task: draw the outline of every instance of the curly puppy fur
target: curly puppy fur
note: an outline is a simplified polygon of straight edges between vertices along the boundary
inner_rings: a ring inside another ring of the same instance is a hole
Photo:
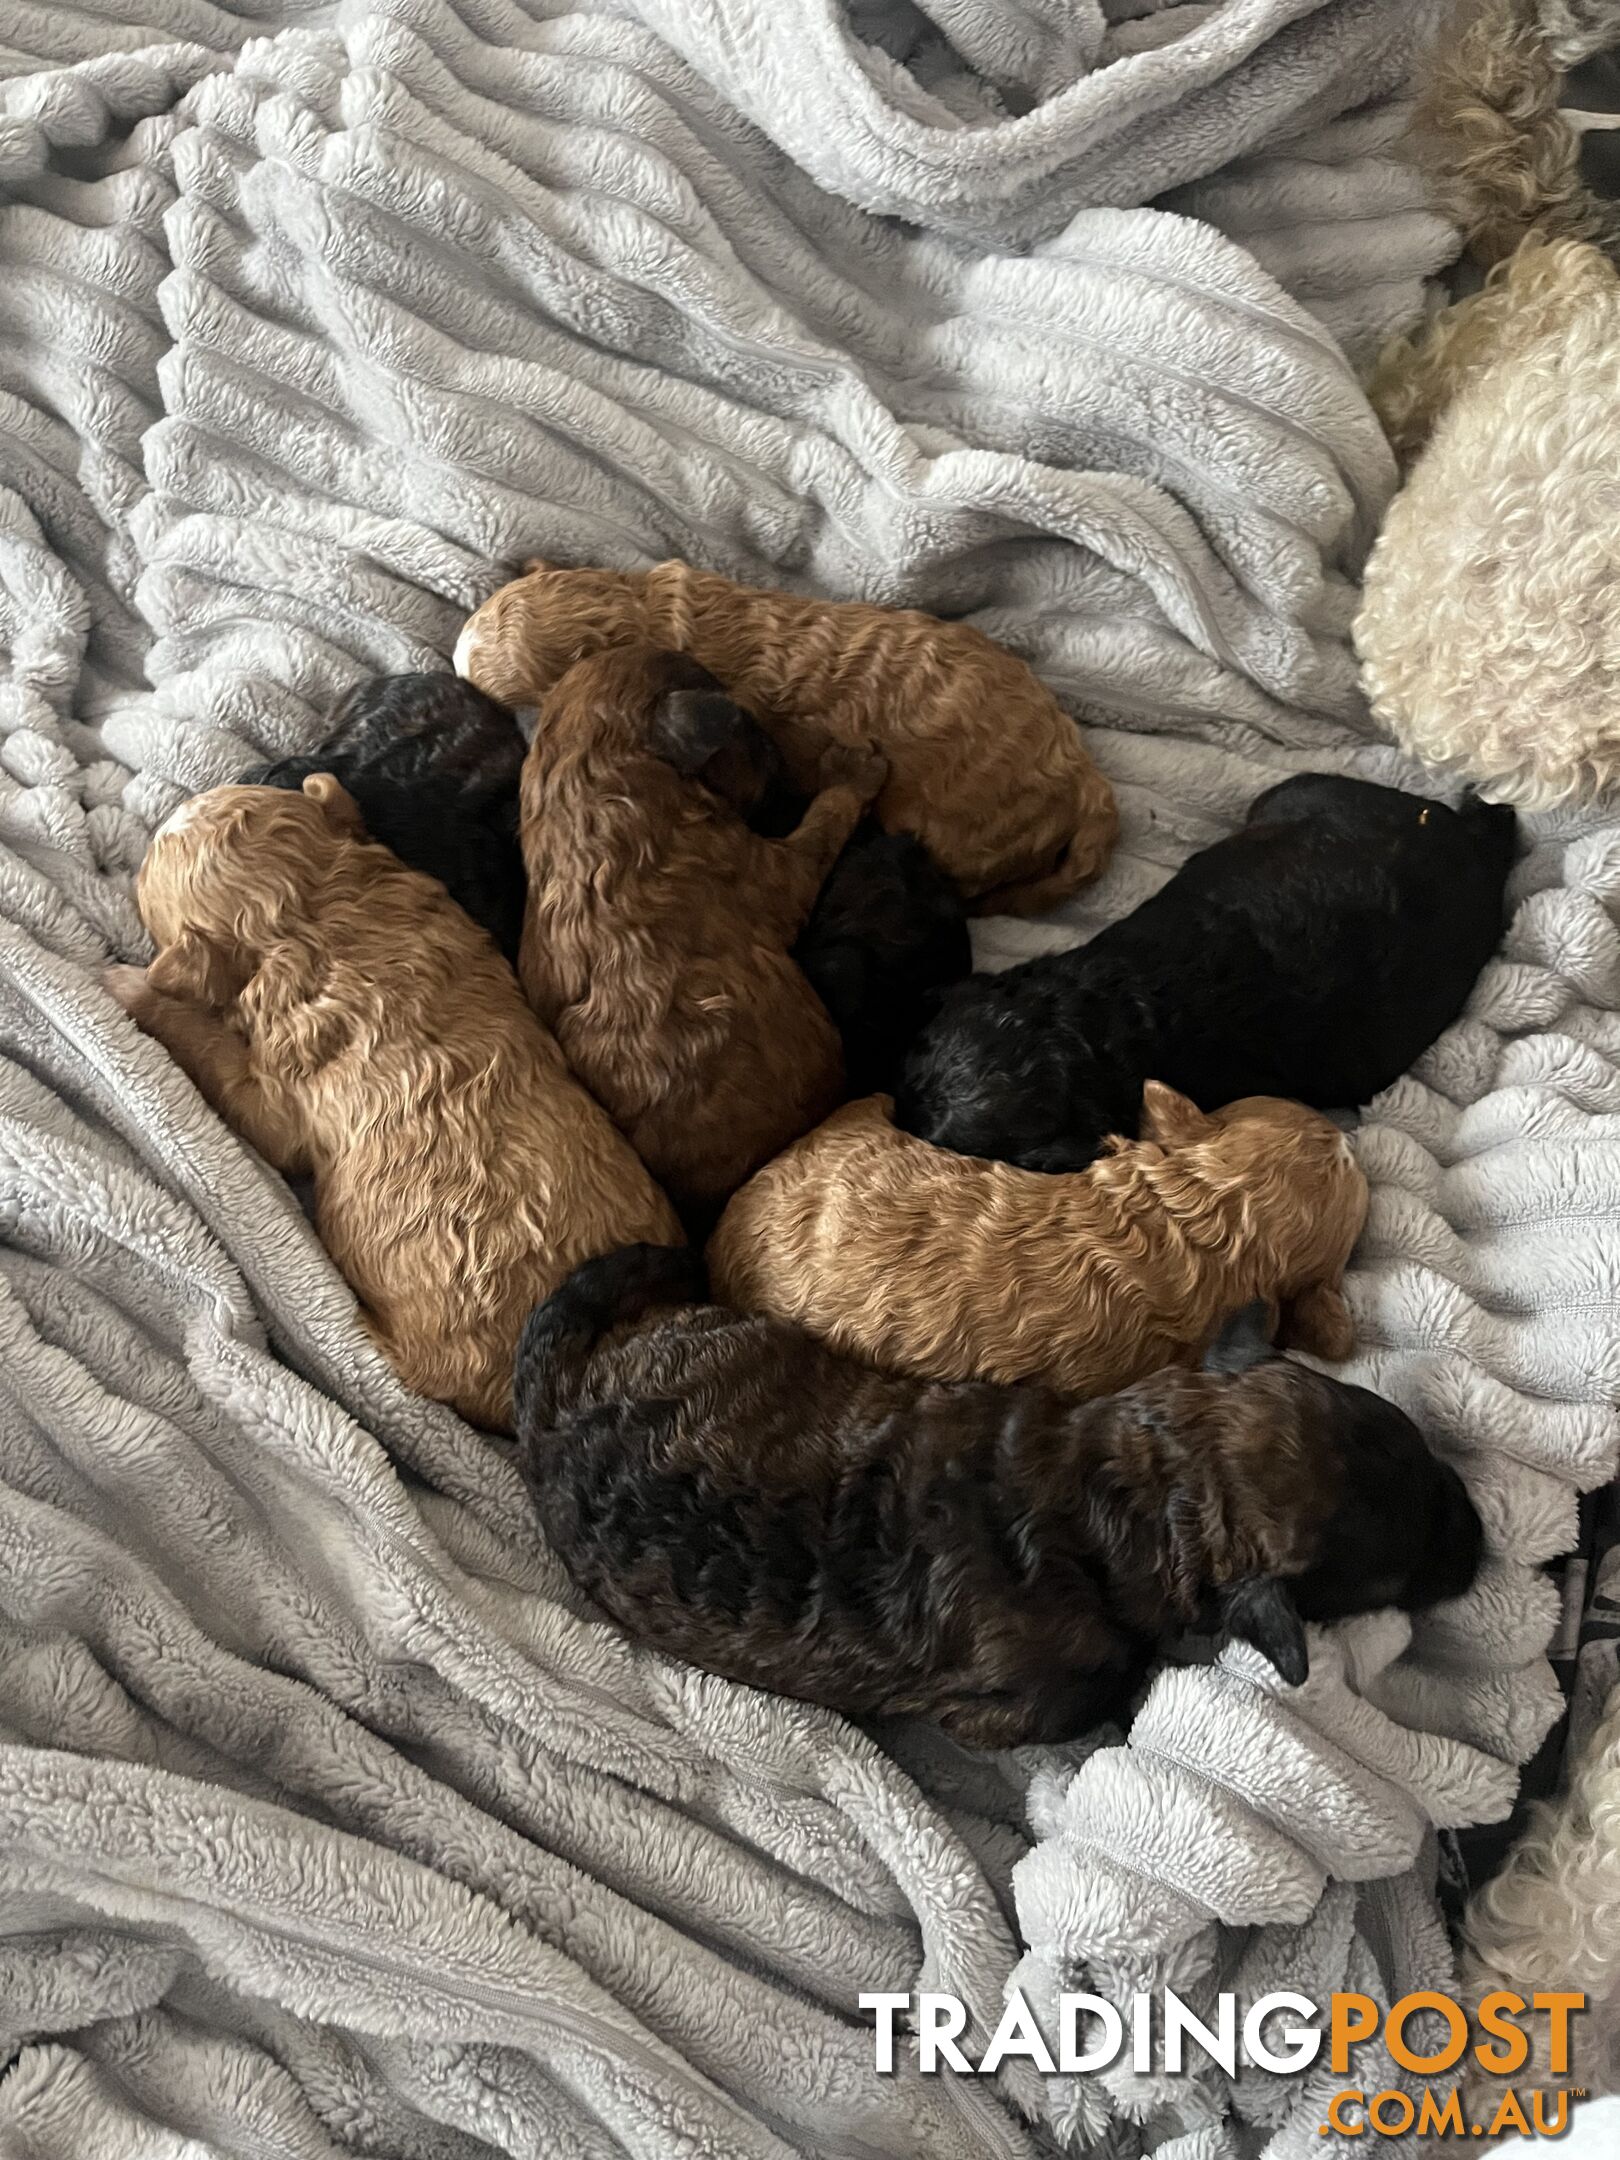
[[[958,888],[914,835],[887,832],[869,815],[864,816],[837,859],[792,950],[792,958],[826,1008],[842,1040],[847,1093],[862,1094],[893,1086],[906,1052],[945,988],[971,971],[972,955],[966,908]],[[704,783],[723,795],[754,832],[783,839],[800,824],[809,806],[772,739],[744,717],[730,769],[705,768]]]
[[[1460,1012],[1478,973],[1502,936],[1504,885],[1516,844],[1513,812],[1468,800],[1456,811],[1429,799],[1349,779],[1306,773],[1262,793],[1239,832],[1192,857],[1158,894],[1085,945],[955,986],[908,1056],[895,1122],[940,1146],[1049,1172],[1085,1169],[1110,1135],[1135,1136],[1144,1083],[1155,1077],[1207,1110],[1254,1095],[1284,1096],[1322,1109],[1359,1105],[1395,1080]]]
[[[972,956],[966,909],[959,891],[919,840],[907,833],[887,833],[871,818],[863,820],[831,871],[792,955],[828,1011],[842,1039],[848,1091],[861,1094],[894,1087],[908,1049],[939,1004],[941,992],[971,972]]]
[[[1509,256],[1527,235],[1592,242],[1611,249],[1620,243],[1620,211],[1590,191],[1580,174],[1578,138],[1558,111],[1563,61],[1549,40],[1545,0],[1465,0],[1431,48],[1427,79],[1417,100],[1408,134],[1408,153],[1430,181],[1438,207],[1456,224],[1474,259],[1489,266]],[[1606,9],[1615,30],[1620,32],[1620,10]]]
[[[1127,1708],[1164,1639],[1195,1626],[1253,1641],[1291,1684],[1307,1677],[1305,1620],[1326,1621],[1391,1602],[1413,1607],[1462,1594],[1478,1564],[1481,1525],[1454,1471],[1436,1461],[1404,1414],[1376,1397],[1275,1357],[1246,1314],[1203,1372],[1164,1370],[1121,1394],[1083,1406],[1043,1387],[928,1383],[877,1373],[790,1324],[709,1305],[696,1255],[641,1246],[588,1264],[531,1317],[519,1348],[514,1396],[522,1462],[547,1538],[577,1582],[634,1636],[718,1673],[857,1715],[926,1715],[969,1746],[1068,1741]]]
[[[678,1240],[676,1216],[626,1142],[573,1078],[492,942],[431,879],[366,839],[357,806],[331,775],[313,775],[297,794],[258,786],[226,786],[192,799],[157,832],[136,883],[140,911],[158,949],[150,969],[113,969],[108,986],[141,1027],[162,1042],[218,1112],[279,1171],[313,1176],[318,1233],[358,1296],[371,1336],[410,1386],[494,1430],[509,1426],[512,1353],[527,1314],[580,1260],[642,1236]]]
[[[311,773],[332,772],[358,804],[370,837],[395,852],[407,865],[441,881],[458,904],[493,937],[515,967],[521,933],[527,883],[518,838],[518,785],[526,747],[512,712],[454,674],[417,673],[375,678],[357,684],[330,715],[328,735],[317,752],[278,760],[242,775],[243,782],[297,790]]]
[[[1620,1693],[1617,1688],[1581,1757],[1567,1793],[1538,1809],[1500,1873],[1480,1889],[1467,1910],[1461,1971],[1464,1983],[1475,1996],[1501,1987],[1528,1997],[1537,1990],[1576,1990],[1586,1993],[1587,2011],[1571,2023],[1575,2050],[1568,2080],[1552,2076],[1546,2082],[1584,2084],[1596,2092],[1620,2092]]]
[[[1450,393],[1428,446],[1392,505],[1367,567],[1354,636],[1371,708],[1395,738],[1429,766],[1458,774],[1529,811],[1586,802],[1620,780],[1620,618],[1613,601],[1620,568],[1620,524],[1615,514],[1620,415],[1614,396],[1614,357],[1620,338],[1620,275],[1592,247],[1550,245],[1523,249],[1477,300],[1439,328],[1432,366]]]
[[[1488,417],[1500,411],[1500,395],[1491,378],[1510,361],[1525,366],[1548,365],[1558,333],[1585,309],[1603,319],[1613,308],[1618,276],[1606,256],[1595,248],[1571,242],[1546,242],[1532,235],[1515,254],[1493,269],[1481,291],[1439,314],[1424,333],[1386,349],[1368,393],[1396,449],[1408,467],[1429,442],[1441,417],[1465,394]],[[1449,458],[1441,466],[1441,485],[1456,486],[1467,478]],[[1548,349],[1540,361],[1525,358],[1540,346]]]
[[[802,770],[811,771],[823,731],[856,748],[875,740],[889,759],[889,779],[875,806],[883,826],[916,834],[979,910],[1027,912],[1050,906],[1103,868],[1117,833],[1112,793],[1082,748],[1076,726],[1024,664],[968,625],[861,603],[832,603],[740,586],[677,561],[641,574],[537,565],[493,596],[467,623],[456,648],[456,668],[494,695],[518,704],[539,701],[576,660],[613,645],[642,640],[692,655],[754,713]]]
[[[715,1293],[732,1305],[800,1323],[844,1351],[888,1369],[933,1379],[1040,1380],[1078,1397],[1102,1394],[1203,1350],[1223,1316],[1254,1299],[1281,1303],[1288,1340],[1325,1358],[1348,1355],[1353,1334],[1339,1286],[1367,1207],[1367,1188],[1344,1135],[1326,1119],[1295,1104],[1260,1098],[1209,1115],[1153,1082],[1145,1089],[1141,1142],[1119,1142],[1084,1174],[1054,1178],[946,1152],[895,1130],[883,1096],[850,1105],[757,1174],[731,1202],[707,1251]]]
[[[1561,65],[1620,36],[1620,5],[1611,0],[1565,8],[1521,0],[1464,0],[1448,31],[1431,47],[1428,82],[1415,107],[1407,148],[1476,261],[1497,273],[1488,289],[1457,302],[1415,333],[1395,339],[1378,358],[1367,392],[1404,466],[1412,463],[1455,393],[1502,356],[1541,334],[1568,305],[1573,281],[1601,278],[1606,257],[1620,256],[1620,210],[1589,188],[1580,174],[1579,139],[1560,112]],[[1590,243],[1604,254],[1556,250],[1556,262],[1538,251],[1554,242]],[[1504,290],[1500,268],[1520,250],[1526,257]],[[1584,26],[1594,41],[1583,43],[1575,16],[1595,18]],[[1571,56],[1548,43],[1557,31],[1572,48]]]
[[[532,1005],[556,1034],[571,1067],[592,1090],[679,1204],[700,1220],[761,1164],[840,1100],[844,1073],[837,1031],[789,953],[834,862],[885,778],[882,757],[834,743],[824,754],[827,785],[786,840],[754,834],[726,800],[737,784],[705,785],[718,761],[729,765],[755,725],[696,662],[677,654],[628,645],[577,663],[548,696],[522,776],[522,835],[530,892],[519,969]]]

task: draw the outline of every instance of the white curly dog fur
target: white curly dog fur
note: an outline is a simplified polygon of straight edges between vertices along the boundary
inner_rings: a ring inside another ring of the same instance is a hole
[[[1617,1687],[1584,1751],[1567,1794],[1540,1809],[1499,1875],[1482,1889],[1469,1906],[1463,1976],[1472,1993],[1500,1986],[1527,1996],[1538,1989],[1585,1991],[1587,2014],[1574,2021],[1570,2079],[1595,2091],[1620,2091],[1620,1691]]]
[[[1442,317],[1411,363],[1430,377],[1439,419],[1388,517],[1370,560],[1354,637],[1376,717],[1427,765],[1468,778],[1489,795],[1531,810],[1590,799],[1620,778],[1620,278],[1597,248],[1565,242],[1521,247],[1484,292]]]

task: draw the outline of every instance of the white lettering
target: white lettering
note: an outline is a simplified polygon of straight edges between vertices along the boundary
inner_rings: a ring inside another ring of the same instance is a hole
[[[935,2074],[942,2054],[948,2068],[969,2075],[972,2065],[955,2043],[965,2028],[967,2020],[966,2008],[958,1999],[941,1993],[925,1992],[917,1996],[919,2067],[924,2074]]]
[[[987,2074],[997,2070],[1008,2055],[1018,2055],[1032,2060],[1043,2073],[1051,2074],[1056,2068],[1050,2049],[1021,1993],[1015,1991],[1008,1999],[1002,2016],[980,2065],[980,2073]]]
[[[875,2071],[880,2074],[891,2074],[895,2067],[896,2017],[910,2007],[910,1996],[904,1993],[882,1992],[868,1992],[858,1995],[858,2004],[863,2009],[874,2009],[878,2014],[875,2030]]]
[[[1064,1995],[1061,2000],[1061,2028],[1060,2067],[1064,2073],[1087,2073],[1108,2067],[1116,2060],[1123,2042],[1123,2022],[1117,2007],[1098,1996],[1080,1993]],[[1102,2036],[1088,2051],[1081,2053],[1079,2046],[1079,2027],[1082,2016],[1095,2020],[1102,2028]]]
[[[1318,2006],[1297,1993],[1279,1992],[1260,1997],[1251,2007],[1244,2021],[1243,2032],[1245,2052],[1252,2061],[1265,2070],[1282,2073],[1305,2068],[1314,2061],[1320,2050],[1323,2036],[1319,2029],[1292,2025],[1279,2035],[1287,2052],[1279,2052],[1266,2043],[1262,2030],[1266,2017],[1279,2010],[1291,2010],[1302,2016],[1316,2015]]]
[[[1165,2069],[1175,2074],[1183,2070],[1183,2037],[1190,2039],[1229,2076],[1236,2076],[1236,2003],[1233,1994],[1223,1993],[1217,1997],[1217,2028],[1213,2030],[1196,2017],[1174,1990],[1165,1990]]]

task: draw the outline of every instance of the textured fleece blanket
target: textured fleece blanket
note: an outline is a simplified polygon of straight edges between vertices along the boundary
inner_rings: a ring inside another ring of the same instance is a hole
[[[1537,1565],[1572,1539],[1576,1494],[1612,1468],[1620,1358],[1620,830],[1545,826],[1517,876],[1514,929],[1464,1022],[1368,1116],[1357,1143],[1375,1195],[1352,1286],[1363,1346],[1353,1369],[1416,1409],[1470,1478],[1491,1523],[1492,1567],[1463,1610],[1321,1637],[1309,1687],[1290,1696],[1252,1655],[1165,1672],[1124,1741],[978,1762],[915,1730],[876,1733],[640,1655],[575,1601],[535,1534],[504,1451],[403,1390],[372,1353],[296,1202],[99,990],[98,965],[144,952],[128,884],[152,825],[181,795],[318,736],[322,709],[358,672],[440,665],[463,617],[525,552],[630,565],[680,553],[738,576],[964,613],[1029,657],[1070,705],[1121,795],[1119,860],[1059,925],[985,926],[989,961],[1119,913],[1281,772],[1320,763],[1415,779],[1367,737],[1345,636],[1362,555],[1394,473],[1343,354],[1407,315],[1448,241],[1389,158],[1413,13],[1406,0],[1232,0],[1181,9],[1087,0],[727,0],[386,0],[378,7],[6,0],[0,20],[0,1132],[0,2150],[38,2156],[408,2156],[1031,2155],[1104,2137],[1110,2160],[1316,2151],[1311,2077],[956,2078],[874,2074],[861,1989],[946,1989],[987,2029],[1015,1976],[1041,2004],[1062,1988],[1432,1985],[1448,1968],[1427,1879],[1434,1828],[1498,1815],[1553,1708]]]

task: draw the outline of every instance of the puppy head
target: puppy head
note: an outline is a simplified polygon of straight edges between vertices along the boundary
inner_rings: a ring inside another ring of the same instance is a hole
[[[339,849],[365,834],[355,802],[330,774],[309,775],[297,794],[268,786],[224,786],[187,800],[157,829],[136,880],[137,905],[158,950],[148,977],[154,988],[216,1006],[230,1002],[254,972],[281,923],[304,914]]]
[[[525,746],[514,712],[462,678],[440,671],[364,678],[354,685],[331,710],[324,747],[333,754],[333,771],[359,764],[410,778],[426,772],[484,789],[493,784],[515,788]],[[305,768],[318,762],[307,758]]]
[[[1483,1558],[1483,1531],[1479,1516],[1457,1472],[1437,1457],[1406,1413],[1371,1392],[1277,1359],[1268,1344],[1264,1308],[1255,1305],[1231,1320],[1206,1361],[1206,1369],[1244,1376],[1262,1368],[1266,1396],[1285,1390],[1297,1433],[1315,1465],[1313,1475],[1335,1495],[1312,1532],[1310,1557],[1302,1570],[1242,1577],[1215,1592],[1213,1620],[1218,1632],[1254,1643],[1290,1684],[1300,1684],[1307,1668],[1304,1622],[1327,1623],[1390,1605],[1409,1612],[1465,1594]]]
[[[1209,1154],[1212,1179],[1227,1189],[1234,1184],[1253,1197],[1255,1219],[1264,1222],[1269,1267],[1287,1296],[1324,1284],[1336,1285],[1366,1218],[1370,1194],[1347,1135],[1320,1113],[1281,1098],[1255,1097],[1237,1101],[1212,1114]]]
[[[701,784],[749,822],[774,820],[789,831],[802,813],[803,798],[794,789],[784,759],[771,737],[707,669],[685,654],[633,642],[582,659],[566,672],[544,707],[540,730],[559,744],[598,747],[619,755],[639,753],[654,756],[682,777]]]

